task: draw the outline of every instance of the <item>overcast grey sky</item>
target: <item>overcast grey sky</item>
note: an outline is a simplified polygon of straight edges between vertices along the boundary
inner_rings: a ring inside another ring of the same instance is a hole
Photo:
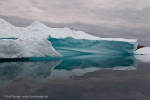
[[[139,40],[137,41],[150,41],[150,0],[0,0],[0,17],[8,21],[16,26],[26,26],[32,23],[33,21],[38,20],[43,23],[50,27],[68,27],[72,29],[85,31],[86,32],[97,36],[109,38],[114,37],[119,38],[117,37],[126,38],[135,38]],[[145,44],[150,46],[149,42]]]

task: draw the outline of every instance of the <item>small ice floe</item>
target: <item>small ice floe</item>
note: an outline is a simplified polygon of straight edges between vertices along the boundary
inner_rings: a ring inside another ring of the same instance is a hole
[[[150,55],[150,47],[142,47],[144,48],[137,49],[134,53],[134,54],[143,55]]]

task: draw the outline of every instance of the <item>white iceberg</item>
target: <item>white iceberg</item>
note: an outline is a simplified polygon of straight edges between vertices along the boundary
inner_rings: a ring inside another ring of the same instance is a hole
[[[0,58],[23,58],[38,57],[57,57],[62,55],[58,53],[57,53],[53,47],[52,46],[50,42],[46,39],[24,39],[8,40],[2,40],[4,39],[0,40]]]
[[[138,48],[135,52],[134,50],[134,57],[138,60],[142,62],[150,62],[150,47],[144,47],[139,49]]]
[[[136,39],[132,39],[112,38],[102,38],[88,34],[82,31],[79,31],[71,30],[68,28],[51,28],[37,21],[33,22],[32,24],[27,27],[16,27],[14,26],[2,19],[0,19],[0,39],[10,39],[19,38],[32,39],[32,38],[36,39],[37,41],[33,40],[33,42],[37,42],[39,41],[38,40],[45,39],[49,40],[52,44],[52,45],[57,52],[64,56],[71,56],[89,54],[105,54],[122,55],[131,54],[132,56],[133,52],[137,49],[137,46],[138,44]],[[48,45],[43,45],[44,48],[48,48],[47,49],[46,51],[51,50],[50,48],[46,47]],[[36,51],[32,50],[33,55],[31,56],[35,56],[36,55]],[[17,52],[17,55],[12,55],[15,57],[20,57]],[[28,55],[28,50],[25,49],[25,50]],[[25,44],[23,45],[29,45],[27,44],[29,43]],[[37,55],[40,56],[40,53]],[[19,49],[15,49],[13,50],[17,50]],[[46,56],[48,55],[43,54]],[[0,45],[3,46],[3,44]],[[23,47],[22,50],[24,49]]]
[[[12,25],[4,20],[0,18],[0,38],[11,38],[13,37],[20,38],[24,37],[22,38],[48,38],[50,36],[54,38],[62,38],[71,37],[77,39],[81,39],[85,38],[83,39],[96,40],[101,38],[94,36],[93,36],[82,31],[77,31],[71,30],[68,28],[53,28],[47,27],[47,26],[43,24],[38,21],[33,22],[32,24],[27,27],[16,27],[13,25]]]

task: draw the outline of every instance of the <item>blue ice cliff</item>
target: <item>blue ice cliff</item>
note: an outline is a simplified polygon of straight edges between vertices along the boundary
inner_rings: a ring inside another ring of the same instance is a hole
[[[2,19],[0,19],[0,48],[2,48],[0,51],[0,58],[11,58],[36,57],[53,57],[68,56],[89,55],[93,54],[108,55],[132,55],[135,50],[136,50],[138,44],[136,39],[132,39],[112,38],[102,38],[91,35],[86,33],[82,31],[77,31],[71,30],[68,28],[51,28],[37,21],[33,22],[32,24],[27,27],[16,27],[14,26]]]
[[[96,40],[80,39],[75,39],[71,37],[66,37],[68,38],[59,38],[61,39],[55,38],[48,38],[49,42],[50,40],[53,46],[56,50],[58,52],[64,56],[65,56],[88,55],[94,54],[103,55],[132,55],[134,50],[136,49],[137,45],[137,43],[133,41],[133,42],[122,41],[108,40]]]

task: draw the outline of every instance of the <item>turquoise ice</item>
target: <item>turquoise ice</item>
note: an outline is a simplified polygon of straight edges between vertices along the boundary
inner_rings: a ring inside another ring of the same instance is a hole
[[[58,52],[62,55],[65,56],[69,56],[86,55],[92,55],[90,54],[95,55],[95,54],[102,55],[132,55],[134,51],[137,47],[137,42],[130,42],[122,41],[106,40],[95,40],[79,39],[75,39],[70,37],[64,38],[53,38],[49,37],[48,39],[52,44],[52,45],[55,49]]]

